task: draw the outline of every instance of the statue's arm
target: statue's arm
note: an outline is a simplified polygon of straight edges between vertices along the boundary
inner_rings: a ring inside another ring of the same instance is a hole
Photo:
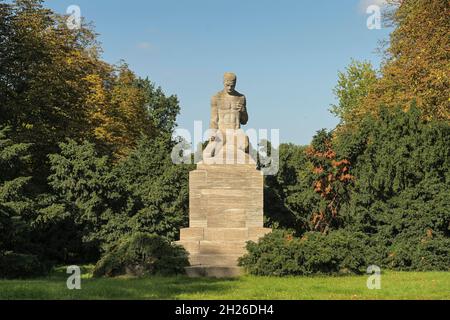
[[[217,98],[215,95],[211,100],[211,112],[210,129],[217,130],[218,128],[219,117],[218,110]]]
[[[243,104],[243,108],[240,114],[240,121],[242,125],[246,125],[247,124],[249,119],[246,104],[246,99],[244,95],[242,99]]]

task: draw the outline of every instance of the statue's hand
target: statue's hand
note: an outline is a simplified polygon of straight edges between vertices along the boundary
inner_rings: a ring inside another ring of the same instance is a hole
[[[210,139],[211,142],[214,142],[216,139],[215,135],[214,137],[213,135]]]
[[[235,111],[242,112],[244,108],[244,105],[240,103],[238,103],[233,106],[233,107]]]

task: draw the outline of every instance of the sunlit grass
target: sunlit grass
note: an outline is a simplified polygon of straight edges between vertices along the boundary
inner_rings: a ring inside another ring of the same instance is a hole
[[[289,300],[318,299],[429,299],[450,299],[450,272],[388,272],[382,275],[381,290],[368,290],[366,284],[367,276],[323,277],[289,277],[283,278],[246,276],[236,279],[191,279],[183,276],[171,277],[156,277],[136,278],[124,277],[112,279],[95,279],[91,277],[92,266],[83,267],[81,290],[67,290],[66,283],[67,275],[64,268],[58,268],[49,277],[30,280],[0,280],[0,299],[195,299],[215,299],[246,300],[285,299]]]

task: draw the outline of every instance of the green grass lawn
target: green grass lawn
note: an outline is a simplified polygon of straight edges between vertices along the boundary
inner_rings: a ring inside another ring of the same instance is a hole
[[[382,275],[382,290],[368,290],[366,286],[367,276],[323,277],[289,277],[283,278],[246,276],[236,279],[191,279],[183,276],[173,277],[161,277],[101,279],[92,279],[90,273],[91,267],[83,267],[82,290],[68,290],[66,286],[66,279],[65,268],[59,268],[48,277],[30,280],[0,280],[0,299],[195,299],[206,300],[210,299],[253,300],[276,299],[382,299],[450,299],[450,273],[440,272],[388,272]]]

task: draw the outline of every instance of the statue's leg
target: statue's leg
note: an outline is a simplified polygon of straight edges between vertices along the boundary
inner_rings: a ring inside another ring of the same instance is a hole
[[[249,154],[250,149],[250,145],[249,138],[248,136],[245,136],[245,144],[244,148],[245,146],[244,151],[245,153]]]
[[[206,159],[214,157],[214,155],[216,147],[216,142],[214,141],[210,141],[203,152],[203,158]]]
[[[240,130],[236,130],[237,148],[238,149],[248,154],[249,152],[249,139],[248,137],[242,129],[238,129]]]
[[[235,131],[234,140],[235,138],[235,151],[234,151],[236,159],[236,163],[239,164],[244,164],[248,163],[249,142],[249,138],[248,137],[242,129],[240,129]]]
[[[225,135],[221,134],[223,133],[219,131],[218,130],[214,136],[214,141],[210,141],[205,149],[203,153],[203,159],[205,163],[214,164],[221,164],[223,161],[223,155],[222,155],[225,142]]]
[[[218,130],[215,137],[216,147],[214,155],[215,156],[219,155],[226,143],[226,135],[222,130]]]

